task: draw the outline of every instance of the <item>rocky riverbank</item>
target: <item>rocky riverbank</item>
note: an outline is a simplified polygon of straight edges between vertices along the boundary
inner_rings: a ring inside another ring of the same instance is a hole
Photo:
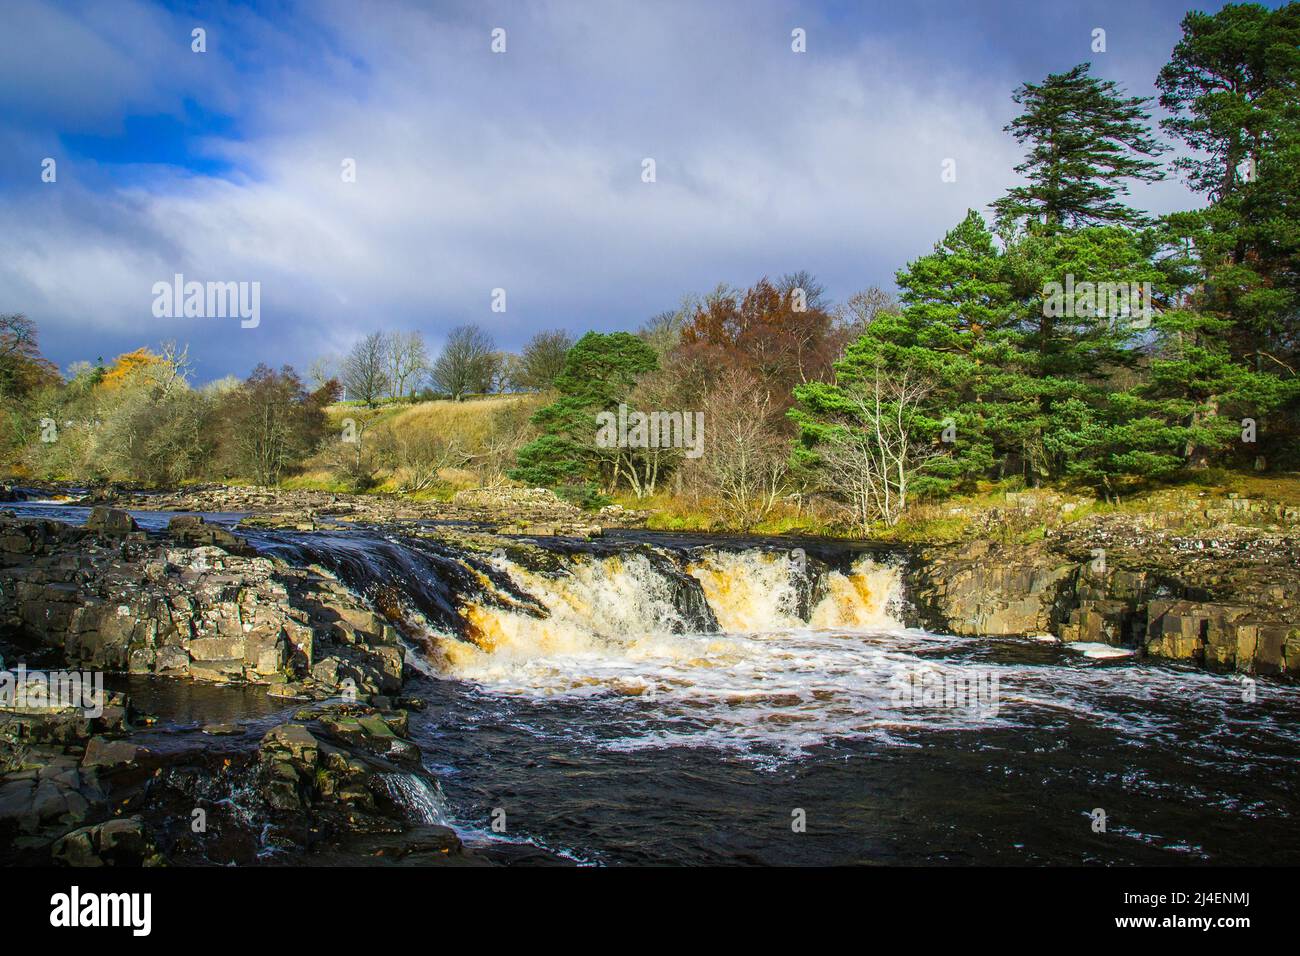
[[[604,527],[641,527],[649,515],[613,504],[594,512],[585,512],[545,489],[502,487],[461,490],[448,501],[392,495],[366,495],[316,491],[206,485],[165,492],[105,486],[85,491],[61,488],[45,489],[49,495],[69,496],[85,504],[102,505],[125,510],[157,510],[248,515],[244,525],[309,531],[349,523],[384,524],[399,522],[430,521],[472,524],[485,530],[509,534],[556,535],[591,537],[600,535]]]
[[[403,546],[452,594],[468,593],[543,617],[546,612],[512,589],[483,556],[506,553],[538,574],[559,573],[572,551],[640,549],[638,541],[558,542],[544,549],[497,533],[519,527],[503,517],[501,500],[465,495],[453,525],[429,526],[424,506],[310,496],[311,506],[276,493],[264,510],[249,491],[231,489],[125,499],[127,504],[254,513],[253,527],[312,528],[318,534],[251,532],[261,551],[240,534],[191,514],[174,516],[164,531],[144,532],[125,511],[97,505],[83,527],[0,511],[0,655],[8,668],[79,669],[121,677],[96,713],[57,703],[0,707],[0,862],[83,865],[316,862],[527,862],[552,858],[528,849],[468,850],[438,816],[437,787],[408,731],[421,702],[405,696],[408,606],[381,587],[362,587],[325,566],[356,539],[321,530],[383,517],[408,535]],[[1045,636],[1124,648],[1140,656],[1287,680],[1300,673],[1300,532],[1289,514],[1265,503],[1237,500],[1135,514],[1103,513],[1072,521],[1043,514],[1041,499],[1026,499],[985,517],[989,525],[980,540],[910,547],[905,578],[913,622],[958,636]],[[141,710],[122,688],[132,680],[207,688],[211,694],[255,694],[262,703],[254,719],[209,718],[173,725]],[[534,500],[525,520],[554,534],[571,527],[558,499],[515,491],[509,501]],[[381,581],[405,580],[410,568],[369,552]],[[664,563],[662,580],[690,581],[665,555],[648,546],[644,558]],[[428,591],[425,618],[455,611],[441,592]],[[401,549],[371,527],[368,547]]]
[[[932,628],[960,635],[1053,635],[1064,641],[1090,642],[1131,649],[1140,655],[1256,675],[1296,677],[1300,666],[1300,514],[1278,505],[1236,498],[1198,502],[1146,513],[1097,515],[1082,521],[1045,526],[1042,541],[1003,543],[987,540],[919,548],[911,570],[910,595],[923,621]]]
[[[220,681],[251,681],[284,696],[329,696],[348,686],[360,693],[392,693],[400,688],[403,651],[396,630],[350,591],[323,573],[295,568],[255,553],[237,537],[194,516],[177,516],[161,538],[145,535],[125,512],[96,508],[84,529],[53,521],[23,521],[0,516],[0,623],[60,651],[62,666]]]
[[[113,722],[87,721],[71,713],[41,715],[0,713],[0,748],[6,772],[0,779],[0,864],[92,866],[278,864],[339,862],[478,865],[551,858],[521,845],[486,853],[467,849],[454,830],[435,819],[437,783],[421,766],[419,747],[405,737],[409,708],[420,702],[405,700],[378,706],[332,702],[305,706],[264,731],[256,725],[214,724],[165,731],[128,705],[115,705]]]
[[[145,534],[125,512],[97,507],[85,527],[0,513],[0,655],[8,667],[134,675],[231,688],[254,688],[280,704],[283,719],[264,731],[253,721],[166,728],[120,692],[106,692],[99,713],[52,698],[38,673],[20,706],[11,672],[0,707],[0,862],[81,866],[319,861],[335,854],[350,861],[457,862],[526,861],[538,854],[521,847],[486,856],[468,851],[428,804],[438,784],[423,768],[419,749],[407,736],[409,712],[421,702],[402,697],[404,649],[392,624],[321,568],[296,568],[278,559],[258,555],[238,537],[195,516],[177,516],[163,534]]]

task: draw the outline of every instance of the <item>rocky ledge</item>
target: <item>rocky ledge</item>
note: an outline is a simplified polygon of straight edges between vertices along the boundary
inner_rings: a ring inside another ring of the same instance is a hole
[[[154,729],[118,695],[112,719],[89,721],[73,712],[41,714],[0,712],[0,826],[0,864],[111,866],[320,862],[316,857],[337,854],[350,862],[491,863],[464,848],[455,832],[437,819],[436,782],[422,769],[419,748],[406,738],[408,711],[383,700],[379,706],[333,703],[314,704],[265,730],[249,725],[208,725],[193,730]]]
[[[99,507],[83,528],[0,513],[0,655],[10,669],[0,707],[0,864],[96,866],[112,865],[329,863],[526,863],[551,856],[519,845],[472,853],[441,818],[437,782],[423,767],[420,749],[409,737],[410,712],[424,708],[419,700],[402,697],[404,649],[394,626],[320,567],[297,568],[251,551],[240,538],[195,516],[178,516],[165,533],[145,534],[126,513]],[[225,710],[229,695],[266,693],[257,715],[220,723],[167,723],[138,711],[125,693],[107,691],[100,708],[77,707],[45,697],[39,668],[107,673],[120,685],[137,678],[195,688],[215,710]],[[32,682],[24,700],[17,700],[12,674]]]
[[[21,520],[0,513],[0,633],[26,647],[57,649],[63,666],[215,681],[257,683],[282,696],[323,697],[344,692],[388,694],[400,689],[404,652],[395,628],[322,569],[296,569],[279,560],[255,554],[233,535],[194,516],[177,516],[165,536],[151,537],[139,531],[127,513],[97,507],[84,529],[53,521]]]
[[[909,590],[917,612],[928,627],[960,635],[1055,636],[1066,642],[1093,642],[1128,648],[1147,657],[1193,662],[1214,669],[1293,678],[1300,674],[1300,536],[1290,521],[1261,524],[1234,524],[1230,516],[1259,514],[1248,508],[1211,508],[1193,517],[1183,513],[1112,514],[1047,529],[1042,541],[1000,544],[988,540],[919,548],[911,567]]]
[[[377,524],[422,521],[466,523],[503,533],[589,537],[600,535],[603,527],[639,527],[645,523],[648,513],[610,505],[597,512],[584,512],[545,489],[502,486],[458,491],[449,502],[430,499],[418,500],[399,495],[351,494],[320,491],[206,485],[161,492],[106,486],[94,489],[84,496],[83,503],[106,505],[125,510],[153,510],[245,514],[244,526],[274,527],[310,531],[346,522]]]

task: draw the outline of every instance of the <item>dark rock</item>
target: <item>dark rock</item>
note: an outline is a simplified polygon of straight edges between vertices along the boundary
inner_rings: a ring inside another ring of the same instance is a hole
[[[50,854],[56,862],[75,867],[126,866],[145,866],[158,865],[163,861],[140,816],[121,818],[71,831],[53,843]]]
[[[123,535],[139,530],[137,523],[126,511],[109,508],[105,506],[96,506],[92,510],[85,526],[88,530],[107,535]]]

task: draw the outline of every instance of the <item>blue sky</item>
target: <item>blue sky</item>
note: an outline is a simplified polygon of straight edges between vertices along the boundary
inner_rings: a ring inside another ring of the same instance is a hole
[[[420,329],[435,348],[452,326],[477,321],[505,348],[517,348],[539,328],[631,329],[690,294],[807,268],[838,301],[871,284],[891,286],[894,270],[926,250],[971,207],[982,209],[1014,182],[1019,150],[1002,128],[1016,111],[1009,94],[1019,84],[1091,59],[1095,72],[1145,96],[1178,37],[1186,2],[776,2],[154,3],[113,0],[59,3],[7,0],[0,46],[0,311],[24,311],[40,325],[44,352],[62,366],[172,339],[189,346],[199,380],[246,374],[257,361],[302,367],[376,329]],[[151,286],[180,272],[193,281],[260,281],[263,318],[255,330],[228,319],[154,318]],[[1135,190],[1134,203],[1158,212],[1200,204],[1178,181]],[[490,33],[505,28],[507,53],[491,53]],[[207,52],[191,51],[191,30],[207,30]],[[490,311],[493,288],[507,291],[506,313]],[[807,32],[807,53],[790,51],[795,27]],[[57,182],[40,181],[44,158],[57,161]],[[1089,51],[1096,27],[1106,30],[1107,52]],[[941,163],[956,159],[957,182],[941,182]],[[640,180],[645,157],[656,160],[656,183]],[[343,159],[356,159],[356,183],[342,182]]]

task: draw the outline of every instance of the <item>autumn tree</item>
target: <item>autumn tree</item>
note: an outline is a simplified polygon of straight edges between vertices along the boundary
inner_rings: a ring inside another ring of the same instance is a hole
[[[826,376],[838,350],[832,333],[833,317],[824,301],[821,288],[807,273],[794,273],[775,283],[763,278],[746,292],[714,295],[702,302],[682,331],[679,351],[686,362],[699,362],[712,369],[737,368],[751,375],[779,411],[788,406],[793,386]]]
[[[57,369],[40,354],[37,341],[37,330],[35,324],[23,314],[0,314],[0,399],[21,397],[57,378]]]
[[[308,393],[294,370],[288,365],[277,371],[259,364],[242,386],[226,395],[218,412],[224,426],[223,443],[231,473],[249,478],[259,485],[276,485],[288,469],[303,459],[325,437],[327,425],[323,404],[329,397],[322,392]]]

